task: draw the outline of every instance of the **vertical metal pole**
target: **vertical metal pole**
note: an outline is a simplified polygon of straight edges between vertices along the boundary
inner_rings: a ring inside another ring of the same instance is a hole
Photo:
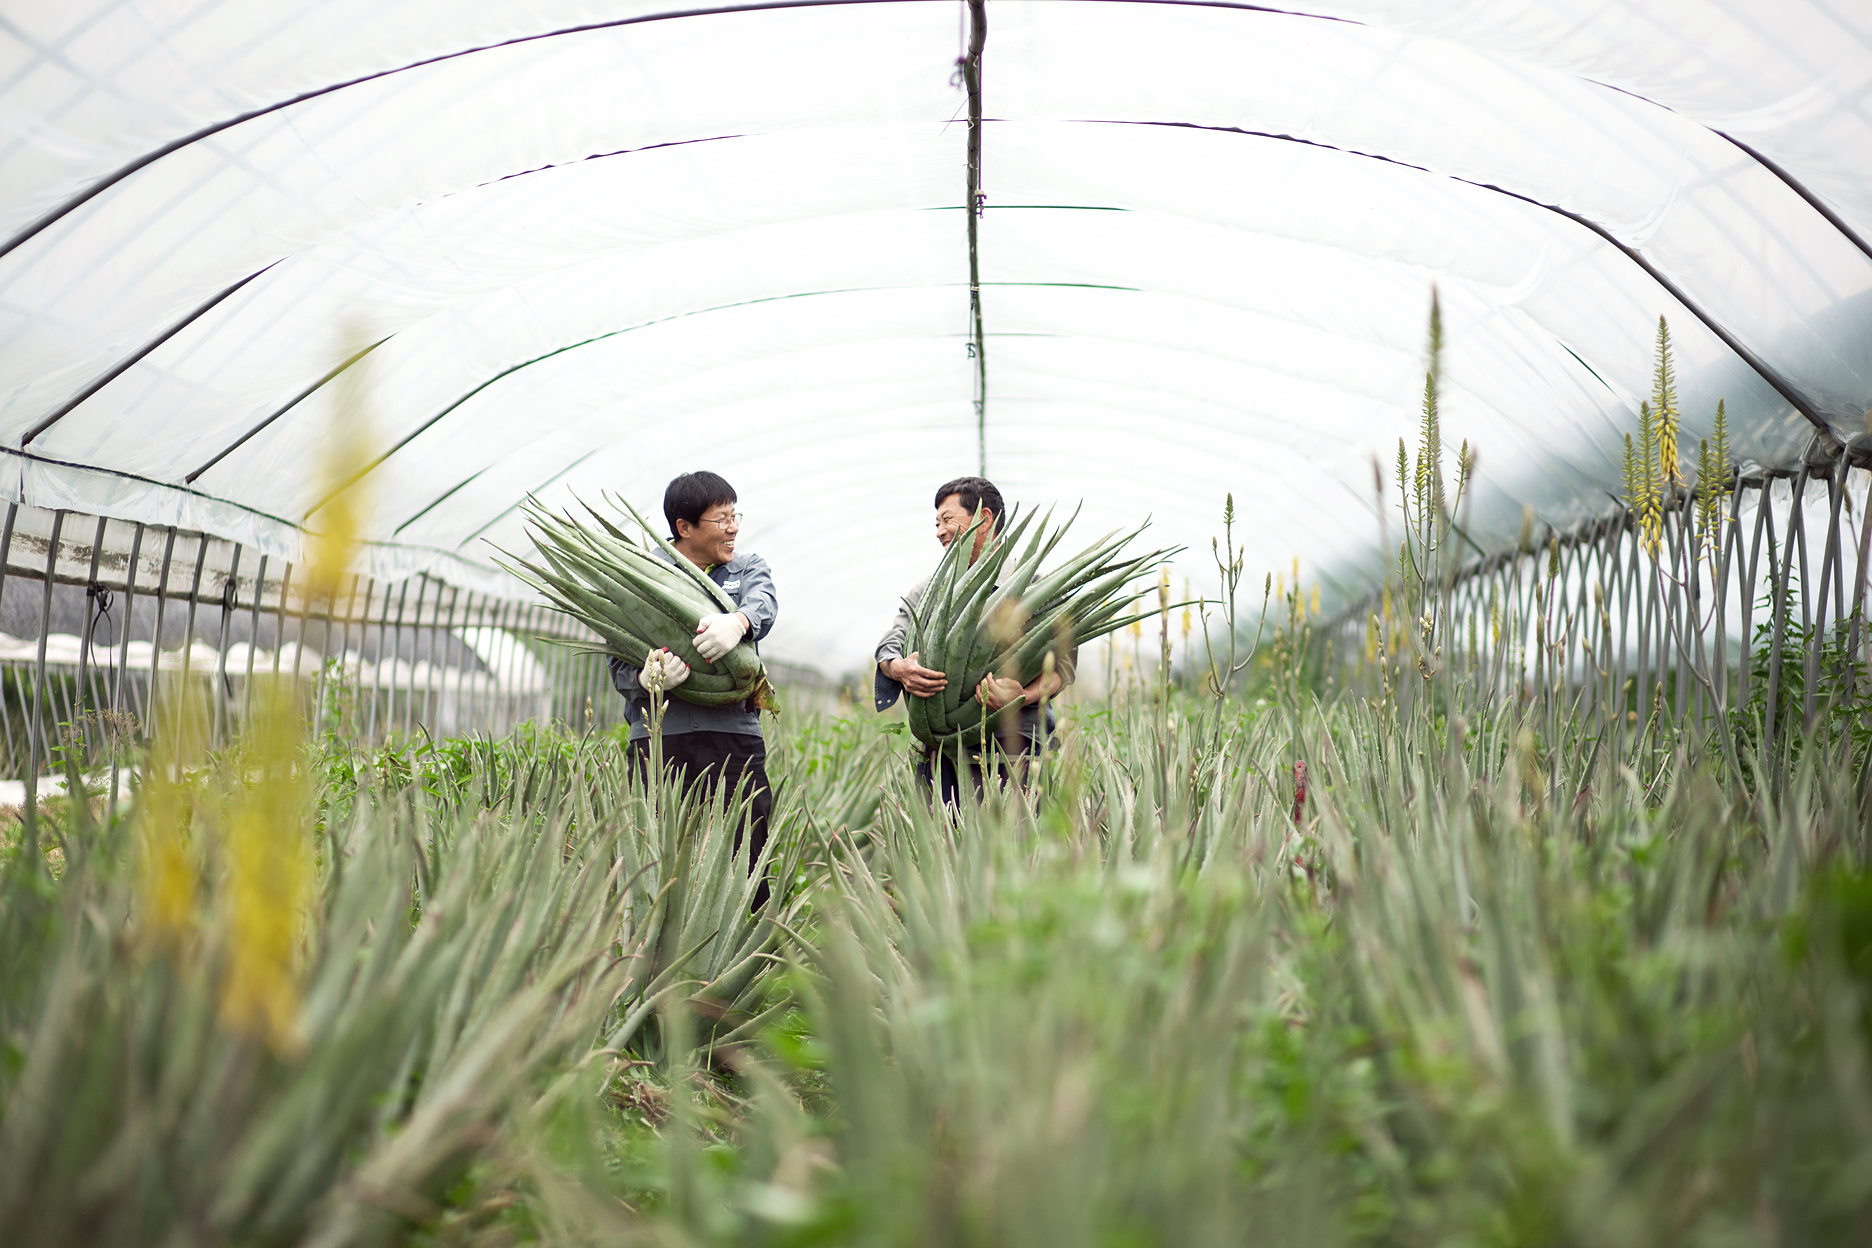
[[[1677,645],[1677,629],[1680,598],[1675,581],[1676,561],[1676,505],[1673,499],[1664,512],[1663,544],[1652,565],[1655,587],[1654,627],[1657,652],[1657,688],[1654,699],[1664,723],[1672,723],[1676,714],[1675,694],[1672,682],[1681,661]]]
[[[414,583],[417,593],[408,615],[409,642],[411,653],[409,680],[404,694],[400,720],[404,736],[413,735],[414,705],[417,694],[419,664],[424,661],[423,637],[423,606],[429,579],[426,573],[420,573],[411,579]],[[428,669],[432,678],[435,665],[431,656]]]
[[[19,504],[8,503],[3,528],[0,528],[0,597],[3,597],[5,586],[11,578],[10,559],[11,546]],[[4,670],[0,670],[0,717],[5,723],[7,763],[9,771],[17,758],[20,746],[4,696]]]
[[[974,359],[974,404],[977,421],[979,474],[988,475],[985,422],[986,396],[985,344],[978,243],[979,221],[985,202],[982,188],[982,132],[983,122],[982,57],[986,34],[985,0],[967,0],[969,19],[969,44],[959,67],[968,99],[967,180],[966,219],[970,281],[971,354]]]
[[[1649,603],[1655,588],[1656,577],[1651,574],[1650,555],[1639,535],[1634,534],[1634,592],[1637,632],[1637,661],[1635,671],[1635,705],[1640,745],[1649,720],[1653,700],[1650,685],[1651,640]]]
[[[231,621],[238,604],[238,575],[243,546],[235,543],[219,603],[220,622],[219,641],[214,682],[215,740],[223,739],[224,734],[232,735],[230,683],[227,674],[227,655],[231,642]]]
[[[311,614],[313,592],[316,582],[309,577],[301,595],[301,605],[295,642],[295,660],[292,673],[295,704],[303,709],[306,705],[303,699],[305,694],[301,687],[301,670]],[[310,714],[316,724],[323,659],[321,654],[320,671],[313,674],[313,685]]]
[[[513,653],[517,645],[516,637],[522,623],[526,609],[522,603],[510,602],[503,614],[504,619],[502,631],[495,643],[496,665],[497,672],[493,687],[496,693],[491,700],[496,709],[492,722],[500,724],[504,732],[511,730],[516,720],[516,698],[520,696],[512,688],[510,671],[514,666]]]
[[[324,604],[325,616],[325,627],[322,637],[318,668],[310,675],[312,687],[310,691],[310,712],[315,732],[321,710],[327,657],[325,651],[329,650],[330,634],[330,597]],[[313,610],[313,598],[318,583],[310,576],[303,594],[299,623],[299,638],[294,670],[296,688]]]
[[[437,624],[429,634],[429,668],[433,677],[423,689],[423,708],[434,702],[434,717],[429,724],[432,732],[440,732],[445,717],[444,706],[447,701],[447,675],[446,656],[452,654],[462,641],[455,634],[455,620],[462,607],[462,586],[446,586],[449,593],[449,616],[446,624],[442,619],[442,591],[444,585],[439,579],[436,583],[436,599],[429,609]],[[462,735],[462,709],[461,680],[455,686],[455,712],[451,735]]]
[[[71,721],[71,728],[81,747],[84,768],[89,769],[89,734],[85,726],[85,701],[88,691],[88,681],[91,674],[89,661],[99,589],[98,571],[107,520],[98,516],[86,582],[84,621],[80,637],[77,689],[78,708]]]
[[[1612,740],[1612,698],[1616,669],[1615,647],[1613,643],[1612,620],[1616,607],[1617,586],[1614,553],[1618,539],[1616,523],[1600,525],[1595,534],[1595,568],[1594,623],[1597,652],[1595,678],[1599,685],[1596,712],[1599,731],[1608,745]]]
[[[1739,705],[1747,700],[1755,643],[1753,616],[1756,597],[1755,591],[1764,535],[1768,543],[1770,570],[1769,581],[1773,583],[1774,539],[1770,491],[1772,482],[1764,477],[1755,488],[1755,524],[1740,590],[1741,600],[1741,659],[1736,700]]]
[[[435,703],[433,730],[440,733],[444,706],[447,700],[450,673],[459,674],[463,664],[466,642],[460,632],[468,615],[468,602],[461,586],[438,581],[436,587],[436,619],[435,646],[437,679],[432,686]],[[458,704],[452,734],[459,736],[470,730]],[[441,602],[446,591],[447,597],[446,617]],[[458,679],[455,688],[458,703],[461,689]]]
[[[1670,669],[1674,676],[1674,693],[1672,707],[1676,722],[1681,725],[1688,710],[1689,674],[1685,670],[1686,654],[1690,651],[1688,630],[1696,624],[1695,599],[1688,589],[1693,583],[1694,572],[1685,556],[1686,548],[1694,533],[1693,516],[1694,496],[1686,492],[1677,515],[1672,547],[1673,562],[1685,571],[1680,583],[1676,577],[1669,587],[1668,602],[1672,648]]]
[[[388,690],[385,714],[386,735],[395,730],[397,725],[397,705],[398,683],[396,677],[397,665],[402,662],[402,643],[404,639],[404,624],[408,588],[412,577],[405,577],[399,585],[395,623],[392,630],[393,643],[392,676]],[[416,659],[413,652],[408,664],[411,684],[413,685]],[[386,596],[386,609],[389,600]]]
[[[1629,740],[1638,680],[1633,662],[1636,636],[1632,608],[1635,566],[1639,557],[1636,527],[1630,514],[1625,513],[1614,535],[1613,562],[1617,583],[1617,597],[1613,612],[1617,630],[1614,702],[1618,758],[1625,759]],[[1631,694],[1627,693],[1627,678],[1631,679]]]
[[[1835,619],[1843,620],[1846,600],[1843,568],[1844,550],[1838,531],[1837,514],[1840,506],[1836,502],[1833,540],[1835,546],[1833,596]],[[1850,505],[1850,500],[1847,496],[1851,471],[1849,462],[1842,455],[1837,474],[1837,487],[1841,502]]]
[[[1839,558],[1839,520],[1844,491],[1843,484],[1846,462],[1842,457],[1824,480],[1828,497],[1828,520],[1818,581],[1818,590],[1804,671],[1805,706],[1804,719],[1810,728],[1817,708],[1817,686],[1819,682],[1819,660],[1822,649],[1835,630],[1829,626],[1829,607],[1837,614],[1840,608],[1840,598],[1831,595],[1832,586],[1837,577]],[[1803,583],[1803,598],[1810,588]]]
[[[1772,535],[1769,548],[1771,584],[1773,588],[1773,629],[1770,649],[1764,732],[1764,754],[1772,757],[1783,661],[1783,651],[1789,604],[1787,600],[1795,552],[1794,528],[1799,524],[1799,500],[1804,493],[1807,470],[1804,465],[1796,476],[1792,497],[1794,502],[1789,519],[1789,532],[1781,555],[1779,576],[1775,575]]]
[[[312,697],[314,734],[321,730],[324,721],[326,689],[330,670],[334,661],[331,651],[338,588],[334,583],[329,594],[321,594],[322,628],[319,666],[313,675]],[[310,598],[306,609],[311,609]]]
[[[165,530],[166,537],[157,589],[157,600],[151,659],[149,695],[149,711],[143,727],[143,738],[146,744],[159,726],[158,720],[162,712],[160,696],[161,684],[159,677],[160,656],[162,652],[162,635],[174,548],[178,533],[171,527]]]
[[[440,705],[448,685],[449,672],[458,668],[461,660],[458,651],[463,642],[454,634],[462,615],[459,587],[438,579],[433,579],[432,612],[434,624],[431,634],[431,648],[433,679],[425,688],[425,708],[432,697],[438,708],[431,726],[432,733],[439,728]],[[459,722],[456,726],[456,735],[462,735],[462,726]],[[444,596],[448,598],[445,616]]]
[[[275,632],[273,652],[272,674],[275,678],[279,675],[285,641],[285,627],[289,606],[291,581],[294,565],[288,560],[282,574],[275,612]],[[296,697],[296,679],[297,661],[296,657],[294,676]],[[296,650],[299,644],[295,641]]]
[[[1702,613],[1704,599],[1701,554],[1703,548],[1703,536],[1697,529],[1693,494],[1686,499],[1685,524],[1687,535],[1683,544],[1688,624],[1694,635],[1694,660],[1704,678],[1712,677]],[[1700,728],[1706,723],[1705,691],[1702,679],[1692,680],[1690,695],[1693,711],[1693,720]],[[1680,684],[1685,683],[1680,675]]]
[[[1799,565],[1798,594],[1800,602],[1803,632],[1812,636],[1814,620],[1812,613],[1813,602],[1809,590],[1811,580],[1806,536],[1805,501],[1807,486],[1811,483],[1809,471],[1803,465],[1798,488],[1793,497],[1789,528],[1790,558],[1798,551]]]
[[[1856,556],[1856,571],[1847,647],[1847,651],[1852,667],[1852,693],[1857,697],[1859,687],[1860,649],[1868,573],[1869,556],[1872,546],[1872,477],[1869,477],[1865,500],[1861,505],[1861,528]]]
[[[496,672],[507,635],[507,626],[517,609],[512,602],[489,594],[484,594],[477,622],[482,645],[470,655],[463,655],[463,678],[470,688],[471,720],[478,730],[492,737],[502,714],[500,679]],[[469,663],[476,664],[476,670],[470,670]]]
[[[466,683],[469,656],[473,651],[467,640],[468,633],[477,627],[473,591],[468,591],[462,611],[458,628],[451,630],[453,664],[449,670],[454,676],[454,702],[456,710],[456,735],[467,735],[473,731],[472,701],[471,692]],[[483,596],[483,610],[485,610],[485,596]]]
[[[556,724],[563,721],[561,700],[565,694],[565,676],[560,656],[546,650],[543,665],[547,670],[547,724]],[[539,639],[539,619],[541,612],[537,606],[527,606],[526,611],[526,637]],[[533,656],[536,663],[541,659],[538,654]],[[534,649],[528,645],[528,653],[534,653]]]
[[[543,653],[543,665],[546,670],[549,691],[546,700],[548,724],[564,723],[562,701],[565,695],[563,666],[557,647],[549,647],[534,656],[539,660]],[[530,612],[529,635],[536,642],[544,630],[544,613],[536,607]]]
[[[1790,524],[1790,562],[1797,550],[1799,561],[1798,594],[1801,612],[1803,639],[1801,662],[1803,677],[1802,716],[1803,730],[1812,725],[1812,687],[1804,682],[1811,664],[1811,657],[1817,633],[1817,621],[1813,613],[1813,601],[1810,593],[1812,581],[1806,536],[1805,510],[1806,486],[1810,483],[1808,470],[1802,466],[1802,487],[1793,497]],[[1794,583],[1790,570],[1790,587]]]
[[[409,687],[403,705],[402,727],[405,736],[413,735],[418,684],[417,675],[418,664],[423,661],[423,644],[425,632],[423,621],[423,602],[432,579],[424,572],[415,577],[418,593],[412,616],[411,631],[412,658]],[[438,668],[432,643],[428,659],[428,680],[433,681]],[[433,644],[433,630],[430,630],[430,639]]]
[[[1740,542],[1739,514],[1740,492],[1732,488],[1730,492],[1728,518],[1719,520],[1719,529],[1713,544],[1715,566],[1712,575],[1715,610],[1714,648],[1717,660],[1717,712],[1723,721],[1719,726],[1720,731],[1729,732],[1727,716],[1732,703],[1730,690],[1729,657],[1727,646],[1727,618],[1731,580],[1730,573]]]
[[[492,674],[493,666],[483,655],[484,650],[491,653],[498,637],[498,626],[506,608],[505,601],[496,600],[490,612],[488,596],[484,595],[479,614],[473,623],[483,644],[472,653],[479,661],[477,670],[471,673],[465,669],[470,659],[464,654],[462,679],[469,705],[466,721],[472,731],[480,731],[491,723],[493,701]]]
[[[363,644],[368,625],[370,603],[375,591],[375,579],[354,574],[346,608],[342,631],[343,650],[347,664],[352,653],[357,654],[356,685],[353,695],[353,715],[358,714],[357,699],[363,695]],[[354,621],[359,627],[358,647],[354,650],[351,644],[351,631]],[[360,584],[363,591],[363,607],[359,608],[358,601]],[[361,725],[353,723],[351,729],[354,733]]]
[[[476,704],[476,689],[468,667],[475,650],[468,640],[469,636],[480,637],[487,615],[487,596],[483,594],[477,607],[472,592],[462,612],[459,626],[463,635],[457,638],[458,648],[453,670],[448,674],[453,677],[457,710],[457,736],[473,735],[477,727]]]
[[[312,591],[315,584],[309,580],[303,591],[295,647],[295,661],[292,673],[296,687],[301,675],[301,669],[312,608]],[[323,663],[323,657],[321,653],[321,668]]]
[[[340,624],[336,606],[337,593],[333,593],[325,605],[323,643],[324,661],[321,665],[315,705],[317,709],[317,721],[322,727],[325,717],[326,695],[332,684],[334,670],[341,689],[348,656],[350,606],[355,603],[360,574],[353,573],[337,657],[331,655],[333,634]],[[337,728],[342,732],[343,726],[341,722]]]
[[[67,512],[55,509],[45,565],[40,632],[38,642],[34,694],[29,723],[28,759],[30,770],[25,779],[24,806],[24,833],[26,854],[36,870],[40,861],[37,840],[36,812],[40,767],[41,743],[44,739],[43,710],[46,694],[46,655],[58,555],[63,525]]]
[[[260,636],[260,618],[269,556],[263,553],[260,558],[257,571],[255,576],[250,619],[250,633],[242,695],[242,718],[243,726],[251,723],[252,701],[256,655]]]
[[[134,616],[135,591],[140,559],[140,552],[145,526],[140,521],[135,527],[125,578],[123,622],[120,632],[119,653],[111,698],[111,708],[118,716],[112,727],[112,751],[110,793],[110,811],[116,812],[120,791],[120,767],[119,750],[126,685],[130,683],[128,664],[128,651]]]
[[[391,658],[391,676],[387,686],[384,679],[385,650],[389,632],[390,596],[386,585],[378,625],[378,642],[372,688],[369,718],[366,737],[375,744],[377,737],[378,703],[387,690],[394,697],[396,656],[393,650]],[[387,738],[389,718],[387,709],[384,716]],[[373,580],[373,594],[376,585]],[[370,607],[367,599],[367,613]]]
[[[19,504],[10,502],[7,507],[3,530],[0,530],[0,597],[3,597],[6,581],[10,574],[10,551]]]
[[[545,696],[538,701],[543,704],[546,720],[549,724],[556,718],[560,693],[560,687],[555,666],[555,657],[549,653],[535,653],[530,645],[526,649],[543,671],[546,684]],[[542,624],[541,615],[537,607],[529,605],[526,610],[525,637],[529,640],[537,639]]]
[[[201,533],[198,537],[198,551],[195,569],[189,590],[182,667],[182,675],[184,688],[191,671],[192,649],[195,638],[195,626],[199,604],[200,590],[209,543],[209,536]]]

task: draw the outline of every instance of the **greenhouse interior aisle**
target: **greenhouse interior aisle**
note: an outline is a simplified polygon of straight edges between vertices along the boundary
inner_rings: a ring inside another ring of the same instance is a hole
[[[705,459],[749,495],[752,544],[787,574],[790,601],[770,650],[838,672],[857,667],[890,610],[871,565],[912,568],[931,560],[920,500],[936,480],[982,467],[1025,505],[1080,505],[1088,533],[1150,512],[1159,538],[1205,551],[1231,489],[1242,506],[1251,561],[1324,578],[1331,607],[1371,585],[1380,526],[1371,473],[1416,426],[1425,307],[1435,282],[1447,322],[1445,436],[1480,452],[1471,534],[1488,551],[1512,542],[1528,505],[1546,532],[1602,515],[1651,373],[1650,327],[1669,317],[1688,446],[1725,399],[1736,461],[1782,470],[1862,436],[1872,383],[1872,132],[1861,101],[1872,67],[1848,8],[1778,4],[1770,39],[1741,6],[1617,7],[1575,24],[1564,5],[1343,5],[1292,14],[1224,5],[998,2],[744,5],[668,12],[646,5],[319,4],[298,13],[244,6],[55,5],[9,17],[5,92],[16,133],[0,150],[0,436],[16,468],[6,489],[23,504],[214,534],[282,564],[331,497],[318,459],[349,371],[366,370],[370,471],[354,484],[378,581],[425,572],[468,590],[511,593],[489,547],[523,541],[516,503],[530,490],[553,504],[612,490],[648,502],[671,474]]]
[[[29,1245],[1211,1245],[1862,1245],[1872,1240],[1872,0],[753,0],[0,0],[0,1243]]]

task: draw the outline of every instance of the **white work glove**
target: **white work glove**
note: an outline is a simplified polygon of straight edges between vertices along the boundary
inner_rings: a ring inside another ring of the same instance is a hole
[[[738,613],[703,615],[698,622],[695,647],[705,660],[712,663],[724,655],[740,642],[747,630],[747,625]]]
[[[653,692],[670,690],[684,682],[692,672],[689,666],[668,650],[660,649],[648,653],[638,681],[642,687]]]

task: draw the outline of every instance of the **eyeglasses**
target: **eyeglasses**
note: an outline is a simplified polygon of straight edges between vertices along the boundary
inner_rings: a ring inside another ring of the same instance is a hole
[[[738,513],[733,510],[720,517],[702,517],[700,523],[715,524],[718,528],[725,529],[736,526],[746,519],[745,513]]]

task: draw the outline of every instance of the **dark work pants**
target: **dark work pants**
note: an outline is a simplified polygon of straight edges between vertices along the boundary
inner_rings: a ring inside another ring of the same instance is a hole
[[[665,768],[672,769],[685,790],[699,783],[711,797],[726,777],[726,791],[731,797],[745,777],[751,801],[747,820],[736,832],[735,848],[739,850],[745,833],[749,841],[749,865],[756,863],[767,841],[772,802],[771,786],[765,771],[765,746],[762,737],[741,733],[697,731],[665,736],[662,743]],[[635,765],[647,768],[650,742],[646,740],[632,740],[630,747]],[[767,899],[768,889],[764,880],[753,899],[757,910]]]
[[[1011,758],[997,743],[984,752],[962,751],[962,756],[977,802],[984,796],[984,759],[991,763],[999,785],[1006,786],[1012,769],[1024,773],[1029,761],[1040,753],[1041,743],[1038,737],[1021,736],[1021,755]],[[939,759],[932,750],[917,758],[915,773],[919,786],[926,791],[939,780],[940,801],[947,807],[960,807],[961,783],[957,765],[957,751],[952,748],[940,751]]]

